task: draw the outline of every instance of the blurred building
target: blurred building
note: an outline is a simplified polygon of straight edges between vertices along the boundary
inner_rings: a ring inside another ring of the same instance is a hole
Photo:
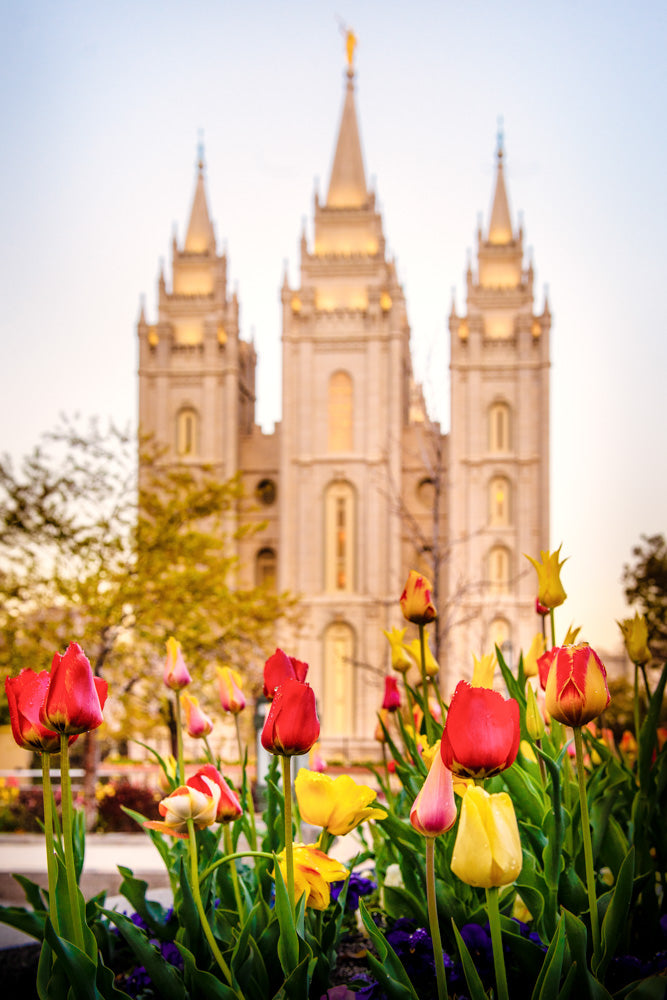
[[[239,517],[264,524],[259,533],[237,540],[241,586],[262,583],[302,596],[299,628],[276,639],[290,654],[307,661],[320,708],[323,753],[359,758],[375,753],[373,734],[390,655],[383,629],[405,626],[397,603],[410,568],[417,568],[432,580],[439,616],[437,630],[429,628],[431,649],[437,650],[444,694],[472,670],[472,658],[500,645],[514,659],[539,627],[534,612],[535,574],[523,556],[549,546],[549,309],[535,313],[532,266],[524,264],[523,231],[513,225],[506,188],[503,145],[499,138],[493,205],[487,227],[479,229],[476,259],[468,266],[465,315],[451,311],[451,430],[446,435],[429,418],[412,367],[407,303],[385,246],[383,222],[367,182],[355,102],[355,73],[349,52],[343,103],[326,199],[313,198],[313,242],[302,236],[299,285],[282,287],[282,420],[269,435],[255,425],[255,349],[239,330],[239,302],[228,290],[226,256],[218,251],[207,200],[203,156],[199,163],[191,214],[183,243],[173,240],[171,274],[159,276],[158,320],[151,322],[142,310],[138,325],[140,429],[167,447],[176,462],[211,465],[223,479],[241,473],[247,497]],[[406,641],[418,636],[415,627],[407,626]],[[448,378],[445,371],[431,374],[434,380]]]

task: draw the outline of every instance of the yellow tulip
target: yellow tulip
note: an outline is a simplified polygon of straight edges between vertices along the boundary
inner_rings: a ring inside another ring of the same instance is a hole
[[[552,609],[564,603],[567,597],[560,580],[560,570],[566,560],[558,561],[562,545],[552,553],[545,551],[540,551],[541,563],[530,556],[526,556],[536,569],[538,576],[538,600],[545,608]]]
[[[481,786],[470,786],[463,797],[459,825],[450,868],[461,880],[472,886],[490,888],[510,884],[518,877],[522,866],[522,853],[518,827],[512,801],[507,793],[488,794]]]
[[[545,730],[545,726],[542,714],[539,708],[535,692],[531,684],[526,684],[526,729],[533,740],[539,740],[543,737]],[[523,750],[523,743],[521,745]]]
[[[439,666],[430,649],[426,636],[424,636],[424,643],[425,670],[427,677],[433,677],[439,672]],[[416,638],[409,643],[405,645],[405,648],[413,658],[418,668],[421,670],[421,651],[419,638]]]
[[[474,666],[471,684],[474,687],[484,687],[489,689],[493,689],[493,680],[496,664],[496,658],[495,653],[483,655],[480,660],[473,653]]]
[[[345,835],[367,819],[384,819],[388,815],[385,811],[370,805],[376,799],[376,791],[365,785],[358,784],[348,775],[341,775],[335,778],[325,774],[302,769],[298,772],[295,782],[295,790],[301,816],[304,821],[314,826],[320,827],[335,836]]]
[[[646,619],[637,612],[634,618],[617,622],[622,632],[626,650],[631,661],[636,664],[645,664],[651,660],[652,655],[648,647],[648,631]]]
[[[523,657],[524,675],[527,677],[538,676],[538,671],[537,660],[544,654],[546,647],[545,639],[542,633],[538,632],[533,637],[528,651]]]
[[[433,621],[437,616],[437,611],[431,599],[432,586],[428,579],[414,570],[411,570],[400,600],[401,610],[406,620],[419,625],[425,625]]]
[[[405,636],[406,628],[401,629],[393,628],[389,631],[383,629],[383,632],[390,644],[391,652],[391,665],[393,669],[400,673],[404,674],[410,669],[412,662],[405,649],[403,641]]]
[[[319,910],[327,909],[330,901],[330,883],[344,880],[350,874],[343,865],[312,845],[293,844],[295,896],[297,900],[306,892],[306,905]],[[286,879],[286,867],[285,850],[278,855],[278,863],[284,879]]]

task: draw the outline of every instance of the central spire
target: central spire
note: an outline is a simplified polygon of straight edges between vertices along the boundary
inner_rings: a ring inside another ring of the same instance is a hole
[[[330,208],[359,208],[368,205],[368,194],[355,104],[354,85],[355,72],[353,62],[356,38],[351,29],[345,31],[347,60],[346,81],[346,90],[326,203]]]
[[[196,253],[202,253],[211,249],[215,251],[215,237],[208,209],[204,176],[204,156],[203,143],[200,139],[198,147],[197,179],[190,218],[184,246],[185,252]]]
[[[497,151],[497,172],[495,192],[492,207],[488,235],[488,242],[492,244],[506,244],[512,242],[513,234],[508,200],[504,178],[503,165],[504,150],[503,133],[499,128]]]

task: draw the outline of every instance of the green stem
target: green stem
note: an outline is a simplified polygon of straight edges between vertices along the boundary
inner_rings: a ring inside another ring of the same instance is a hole
[[[218,859],[204,870],[201,874],[200,878],[202,882],[215,870],[220,866],[225,863],[231,862],[241,858],[252,857],[263,858],[268,860],[275,861],[275,855],[266,852],[256,851],[243,851],[230,854]]]
[[[244,766],[245,756],[243,750],[240,732],[239,716],[235,713],[234,718],[236,730],[237,743],[239,755],[239,764],[242,770],[242,787],[244,791],[245,805],[246,811],[248,815],[250,827],[250,845],[253,851],[257,851],[257,837],[254,800],[252,793],[252,787],[247,774],[247,770]]]
[[[73,844],[73,811],[71,781],[69,766],[69,736],[62,733],[60,737],[61,749],[61,799],[64,851],[69,901],[74,939],[73,943],[83,951],[84,947],[84,940],[78,896],[78,889]]]
[[[206,753],[209,763],[217,769],[219,770],[220,763],[219,759],[216,760],[211,749],[207,736],[204,736],[203,739],[205,745]]]
[[[175,713],[177,737],[177,771],[178,785],[181,786],[185,783],[184,768],[183,733],[182,724],[182,719],[180,697],[177,691],[175,697],[176,709]]]
[[[503,951],[498,896],[498,887],[491,887],[486,889],[487,908],[492,941],[492,945],[498,1000],[509,1000],[504,957]]]
[[[393,810],[394,801],[393,800],[393,794],[391,790],[390,779],[391,777],[388,768],[386,745],[383,741],[382,746],[383,760],[387,783],[386,788],[387,802],[391,810]]]
[[[217,963],[230,987],[232,986],[232,978],[230,969],[223,956],[213,934],[205,912],[201,896],[196,841],[194,823],[192,819],[187,819],[189,839],[188,844],[190,861],[192,893],[199,916],[202,928]]]
[[[584,755],[581,727],[574,727],[574,732],[582,830],[584,850],[587,888],[589,903],[594,960],[600,954],[600,937],[595,880],[595,874],[590,826],[586,790],[586,779],[583,759]]]
[[[639,745],[640,719],[639,706],[639,669],[638,664],[635,663],[634,680],[634,699],[633,708],[634,716],[635,738],[637,745]]]
[[[235,862],[231,862],[231,875],[239,919],[242,924],[245,914],[240,891],[238,873]],[[231,833],[231,829],[229,824],[225,824],[224,829],[224,837],[225,849],[227,856],[231,855],[233,851]]]
[[[51,755],[43,752],[42,759],[43,801],[44,807],[44,822],[49,893],[49,915],[56,934],[60,934],[56,902],[56,892],[57,870],[54,845],[53,808],[53,797],[50,771]]]
[[[284,801],[285,847],[287,887],[292,913],[295,909],[295,896],[294,873],[292,818],[291,777],[291,757],[282,756],[282,770]]]
[[[433,725],[433,720],[431,716],[428,697],[428,679],[426,671],[425,642],[425,632],[423,624],[419,624],[420,653],[421,661],[423,705],[426,730],[426,735],[429,745],[433,744],[435,740]]]
[[[435,837],[426,837],[426,867],[427,899],[429,923],[435,962],[438,1000],[447,1000],[448,994],[442,944],[437,909],[435,882],[435,870],[434,861]]]
[[[556,646],[555,621],[554,608],[551,608],[550,611],[551,635],[551,642],[552,648]]]
[[[542,757],[538,752],[538,764],[539,766],[541,779],[543,787],[546,787],[547,781],[545,764]],[[540,750],[542,749],[542,740],[539,738],[535,740],[536,747]]]
[[[647,703],[650,704],[651,698],[651,694],[648,682],[646,668],[645,664],[641,663],[640,667],[644,681],[645,689],[646,689]]]

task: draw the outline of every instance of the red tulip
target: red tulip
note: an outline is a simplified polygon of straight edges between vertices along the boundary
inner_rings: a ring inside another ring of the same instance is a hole
[[[308,664],[289,656],[280,649],[276,649],[275,653],[266,661],[264,669],[264,695],[268,698],[273,698],[275,689],[287,679],[294,679],[300,682],[304,682],[308,669]]]
[[[545,688],[545,706],[551,717],[567,726],[578,727],[585,725],[604,711],[610,700],[604,665],[595,651],[586,643],[570,646],[556,647],[550,651],[552,655]]]
[[[397,684],[397,679],[392,676],[385,676],[385,691],[382,708],[391,712],[398,710],[401,704],[400,693]]]
[[[216,816],[216,821],[225,823],[235,819],[242,814],[242,809],[236,795],[213,765],[207,764],[200,768],[185,784],[199,791],[210,794],[209,789],[209,782],[216,784],[220,790],[220,796],[217,807]]]
[[[172,690],[177,691],[181,690],[191,683],[191,678],[183,657],[181,649],[181,645],[174,637],[170,637],[166,642],[167,654],[164,667],[163,679],[165,684]]]
[[[490,689],[472,686],[465,681],[460,681],[452,697],[441,742],[441,753],[444,764],[456,775],[475,778],[492,776],[511,766],[517,755],[520,738],[520,719],[518,702],[511,698],[506,700],[498,693]]]
[[[275,691],[273,700],[262,731],[261,741],[264,748],[274,754],[284,756],[299,755],[308,752],[319,737],[320,727],[316,709],[315,696],[311,686],[289,677]]]
[[[94,676],[88,659],[78,643],[71,643],[63,655],[56,653],[53,658],[47,693],[39,714],[40,723],[59,733],[73,735],[96,729],[103,723],[102,710],[109,690],[106,681]]]
[[[6,677],[5,682],[5,689],[8,702],[13,737],[20,747],[38,752],[56,754],[60,752],[60,735],[42,724],[40,720],[40,710],[48,690],[50,675],[46,670],[37,673],[25,667],[16,677]],[[77,736],[70,736],[69,744],[76,740]]]

